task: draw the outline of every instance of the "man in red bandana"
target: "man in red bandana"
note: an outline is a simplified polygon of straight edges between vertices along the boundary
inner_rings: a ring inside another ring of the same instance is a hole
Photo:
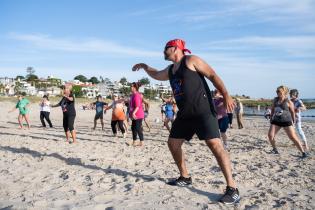
[[[218,123],[213,105],[211,93],[206,81],[205,77],[211,81],[215,87],[222,93],[224,100],[224,104],[228,112],[233,110],[235,105],[233,100],[230,96],[221,79],[209,65],[200,58],[194,55],[185,55],[186,52],[191,53],[185,46],[185,42],[180,39],[170,40],[165,46],[164,53],[165,60],[168,60],[174,63],[159,71],[151,67],[144,63],[140,63],[133,66],[132,70],[137,71],[144,68],[148,75],[157,80],[164,81],[169,80],[171,85],[178,109],[177,116],[172,126],[169,137],[168,142],[169,149],[175,161],[180,173],[180,177],[167,183],[171,185],[182,186],[193,184],[186,167],[184,153],[181,147],[185,140],[189,141],[195,133],[200,140],[204,140],[214,155],[223,173],[227,183],[226,191],[219,201],[228,204],[233,204],[239,201],[240,195],[232,176],[231,164],[228,153],[224,149],[223,145],[220,138]]]

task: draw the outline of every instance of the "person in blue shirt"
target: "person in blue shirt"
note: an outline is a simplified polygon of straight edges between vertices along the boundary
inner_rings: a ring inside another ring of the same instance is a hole
[[[100,95],[97,96],[97,101],[95,102],[93,102],[93,104],[95,107],[96,113],[94,119],[94,125],[93,130],[97,129],[96,128],[98,118],[99,120],[100,118],[102,129],[103,131],[104,129],[104,125],[103,116],[104,110],[104,106],[107,106],[108,104],[104,102],[102,96]]]
[[[169,125],[169,122],[173,123],[175,119],[175,110],[173,98],[171,95],[169,98],[164,98],[162,93],[161,98],[162,100],[165,104],[164,112],[165,116],[164,121],[164,125],[168,130],[169,132],[171,129]]]

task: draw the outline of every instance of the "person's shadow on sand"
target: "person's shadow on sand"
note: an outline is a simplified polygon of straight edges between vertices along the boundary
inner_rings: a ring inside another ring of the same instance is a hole
[[[99,170],[103,171],[107,174],[115,174],[115,175],[124,177],[131,176],[138,178],[140,178],[147,182],[158,180],[166,183],[167,180],[160,178],[153,177],[149,175],[136,174],[134,173],[115,168],[113,168],[110,166],[104,169],[100,167],[95,165],[83,164],[80,158],[66,158],[57,153],[53,153],[49,154],[43,153],[23,147],[21,148],[16,148],[8,146],[0,146],[0,150],[5,151],[9,151],[13,153],[17,153],[28,154],[35,158],[46,157],[53,157],[60,160],[64,161],[66,164],[71,165],[75,165],[94,170]],[[195,193],[208,197],[211,202],[217,202],[220,196],[219,194],[212,193],[200,190],[193,187],[187,187],[187,189],[188,189]]]

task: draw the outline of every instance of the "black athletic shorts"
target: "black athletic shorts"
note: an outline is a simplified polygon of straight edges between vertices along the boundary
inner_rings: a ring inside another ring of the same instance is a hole
[[[95,120],[102,119],[103,119],[103,112],[99,112],[101,113],[96,113],[95,116],[94,120],[95,118]]]
[[[292,122],[283,122],[271,121],[271,124],[276,125],[280,127],[285,127],[292,126]]]
[[[216,118],[213,114],[210,113],[205,115],[188,119],[178,118],[176,118],[172,125],[171,131],[169,137],[172,138],[189,140],[194,136],[192,135],[197,134],[198,138],[201,140],[207,140],[215,138],[220,138],[219,128],[218,124],[218,120]]]

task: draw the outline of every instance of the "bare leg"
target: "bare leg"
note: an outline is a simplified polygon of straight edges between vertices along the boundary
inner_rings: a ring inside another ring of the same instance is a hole
[[[164,125],[168,130],[169,132],[171,130],[168,124],[170,120],[167,118],[165,118]]]
[[[66,142],[69,142],[70,131],[66,131],[65,133],[66,137]]]
[[[304,150],[302,146],[301,143],[298,138],[293,127],[294,126],[287,126],[289,127],[284,127],[284,129],[289,138],[293,141],[296,147],[297,147],[303,154]]]
[[[281,128],[280,126],[275,125],[271,125],[268,132],[268,137],[269,141],[274,149],[275,147],[276,149],[275,140],[275,136]]]
[[[226,133],[222,133],[221,131],[220,135],[221,133],[222,142],[223,140],[224,145],[227,145],[227,137]]]
[[[234,180],[232,176],[232,172],[230,159],[228,153],[225,151],[221,141],[219,138],[214,138],[216,139],[211,139],[206,141],[206,143],[214,155],[223,173],[227,183],[227,186],[231,187],[236,188],[236,185]]]
[[[23,122],[22,124],[23,117],[20,113],[18,116],[18,117],[19,128],[22,129],[23,127]]]
[[[74,143],[78,142],[76,140],[76,131],[74,130],[72,130],[71,133],[73,141],[73,143]]]
[[[94,125],[93,130],[95,130],[96,129],[97,121],[98,120],[94,119]]]
[[[102,128],[103,131],[104,129],[104,123],[103,119],[100,119]]]
[[[168,142],[168,146],[170,151],[177,166],[179,170],[181,176],[184,177],[188,178],[189,176],[186,166],[185,161],[184,153],[181,147],[185,140],[183,139],[179,139],[169,138]]]
[[[150,133],[150,125],[147,121],[145,117],[144,120],[144,121],[146,125],[149,130]]]
[[[27,122],[28,128],[29,130],[30,128],[29,116],[30,115],[26,114],[24,116],[25,121]]]

